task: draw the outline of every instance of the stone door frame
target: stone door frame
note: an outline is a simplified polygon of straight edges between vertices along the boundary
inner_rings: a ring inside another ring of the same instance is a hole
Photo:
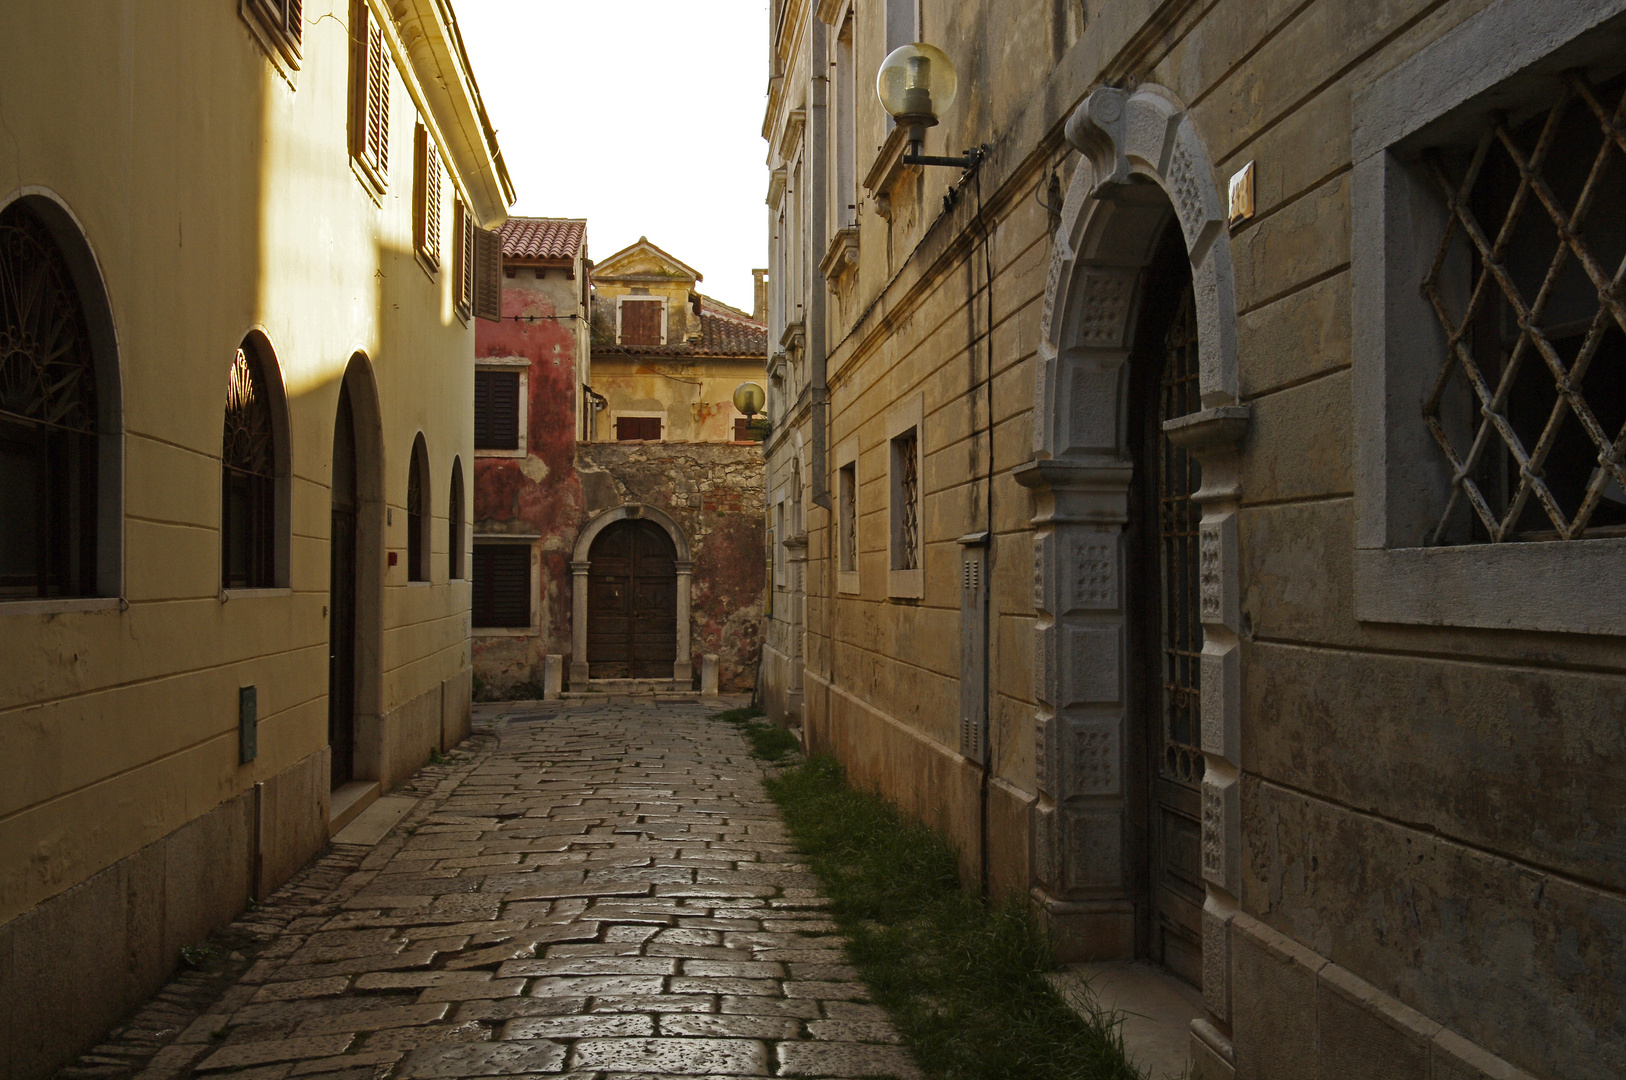
[[[1249,407],[1238,402],[1234,278],[1228,232],[1210,158],[1181,102],[1166,88],[1144,83],[1133,90],[1102,88],[1091,93],[1067,121],[1066,138],[1084,156],[1072,179],[1053,242],[1036,376],[1033,460],[1016,470],[1016,479],[1034,491],[1036,761],[1039,796],[1034,812],[1034,898],[1064,959],[1129,959],[1136,951],[1137,850],[1145,846],[1132,806],[1138,762],[1130,760],[1127,542],[1132,457],[1127,442],[1129,359],[1147,268],[1171,214],[1180,224],[1190,262],[1199,333],[1200,411],[1163,425],[1172,440],[1195,454],[1202,466],[1199,566],[1204,645],[1201,672],[1202,799],[1203,991],[1210,1017],[1195,1026],[1212,1050],[1230,1058],[1229,932],[1240,888],[1240,668],[1237,510],[1240,449],[1248,427]]]
[[[681,528],[675,520],[658,508],[637,503],[630,503],[601,512],[580,531],[570,566],[572,573],[572,659],[570,677],[573,687],[583,687],[590,677],[587,655],[588,613],[588,579],[591,565],[590,553],[593,542],[602,531],[614,523],[625,520],[647,520],[660,526],[670,537],[676,550],[676,655],[672,679],[679,684],[691,683],[693,674],[691,651],[691,588],[693,560],[689,544]]]

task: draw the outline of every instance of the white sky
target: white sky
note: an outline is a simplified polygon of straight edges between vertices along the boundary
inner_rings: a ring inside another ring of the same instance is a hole
[[[767,0],[586,0],[454,0],[456,16],[518,197],[510,212],[522,216],[586,217],[590,257],[600,260],[645,237],[704,274],[701,291],[749,312],[752,305],[752,268],[767,266],[766,145],[760,135],[767,89]]]

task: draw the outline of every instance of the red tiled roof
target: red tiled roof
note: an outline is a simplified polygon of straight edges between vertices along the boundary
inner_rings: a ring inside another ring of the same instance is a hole
[[[699,357],[767,357],[767,332],[765,324],[754,320],[739,310],[702,295],[701,302],[702,335],[699,341],[657,345],[594,344],[593,353],[600,355],[618,355]]]
[[[510,217],[501,229],[504,256],[508,258],[529,259],[573,259],[584,242],[586,220],[525,217]]]

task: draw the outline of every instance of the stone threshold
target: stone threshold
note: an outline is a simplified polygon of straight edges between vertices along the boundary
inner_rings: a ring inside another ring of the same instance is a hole
[[[1120,1026],[1127,1058],[1151,1080],[1176,1080],[1190,1073],[1191,1021],[1206,1016],[1201,992],[1157,966],[1141,962],[1095,962],[1069,965],[1046,977],[1074,1010],[1090,1020],[1090,1002]]]
[[[341,785],[333,790],[330,797],[329,836],[332,837],[343,830],[381,796],[381,786],[378,780],[356,780]]]

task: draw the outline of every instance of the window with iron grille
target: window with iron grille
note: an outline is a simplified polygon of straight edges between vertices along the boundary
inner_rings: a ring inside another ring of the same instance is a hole
[[[854,573],[857,569],[857,518],[856,497],[857,493],[856,466],[855,462],[840,468],[838,475],[838,495],[839,499],[838,522],[840,532],[839,547],[839,571]]]
[[[417,252],[431,271],[439,269],[441,255],[441,168],[439,152],[425,127],[419,123],[415,132],[414,239]]]
[[[241,0],[241,13],[258,32],[265,44],[289,67],[296,69],[300,66],[303,28],[302,0]]]
[[[892,523],[893,527],[891,567],[895,570],[920,570],[920,545],[919,526],[920,504],[918,431],[912,428],[891,441],[893,481]]]
[[[99,409],[95,360],[86,309],[67,260],[45,221],[21,199],[0,210],[0,600],[93,596],[97,586]]]
[[[520,448],[521,373],[517,371],[497,371],[477,370],[475,374],[475,405],[474,438],[476,449],[513,451]]]
[[[1355,477],[1355,615],[1367,621],[1599,634],[1626,634],[1626,299],[1619,287],[1626,270],[1626,123],[1626,83],[1618,43],[1626,2],[1559,6],[1539,0],[1497,0],[1372,81],[1353,101],[1350,189]]]
[[[476,543],[473,548],[473,579],[472,620],[475,627],[486,628],[519,629],[527,628],[531,625],[530,582],[531,550],[529,544],[511,543]]]
[[[407,526],[408,530],[407,559],[408,581],[429,581],[429,536],[428,529],[430,517],[427,492],[427,452],[421,432],[415,440],[409,466],[407,497]]]
[[[1626,296],[1619,288],[1626,250],[1626,128],[1626,78],[1596,86],[1582,71],[1563,74],[1547,99],[1485,116],[1473,144],[1429,147],[1421,163],[1450,212],[1422,287],[1446,341],[1446,355],[1422,410],[1453,489],[1427,541],[1432,544],[1556,540],[1626,535]]]
[[[621,416],[616,418],[616,438],[621,441],[640,440],[658,441],[661,437],[662,421],[661,417],[643,417]]]
[[[266,379],[256,347],[247,342],[237,350],[231,367],[225,413],[222,456],[221,588],[268,588],[275,585],[276,490],[275,439],[272,410]]]
[[[364,0],[357,0],[352,9],[353,45],[352,77],[355,115],[352,123],[353,155],[381,191],[387,181],[389,149],[388,143],[391,63],[382,30]]]

